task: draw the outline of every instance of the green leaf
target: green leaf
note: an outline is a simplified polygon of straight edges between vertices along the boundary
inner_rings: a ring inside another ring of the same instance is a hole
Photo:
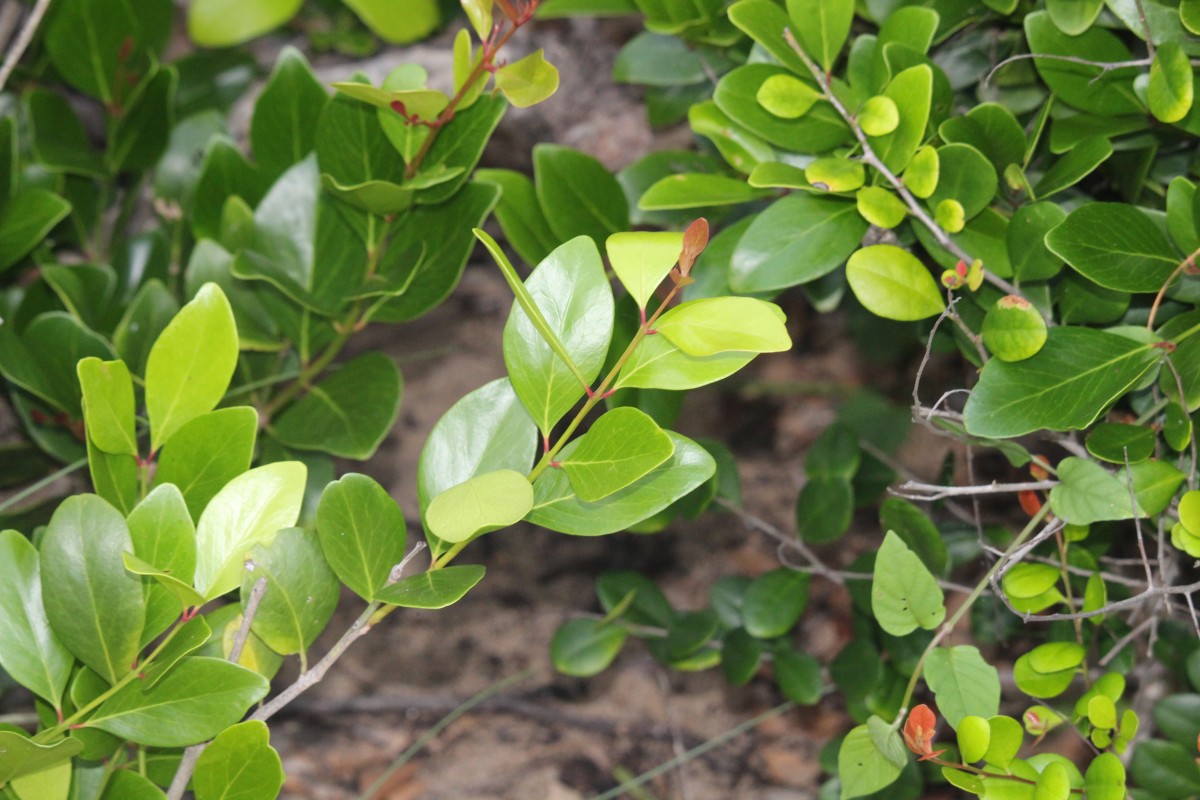
[[[805,115],[824,95],[811,85],[789,74],[779,73],[769,77],[761,84],[756,94],[757,101],[770,113],[783,119],[796,119]]]
[[[701,357],[692,356],[685,353],[664,336],[655,335],[643,338],[619,374],[614,388],[639,388],[681,390],[699,387],[722,379],[738,371],[752,360],[756,354],[736,351]]]
[[[1120,800],[1126,796],[1125,768],[1120,759],[1112,753],[1102,753],[1096,757],[1088,767],[1085,774],[1085,790],[1088,800]],[[1200,788],[1200,781],[1195,778],[1196,769],[1193,763],[1191,771],[1193,776],[1191,794]],[[1139,753],[1143,748],[1139,746]]]
[[[25,93],[22,99],[29,123],[32,127],[31,136],[33,149],[38,161],[53,170],[101,178],[104,174],[104,165],[88,139],[87,132],[64,94],[46,89],[34,89]]]
[[[1170,503],[1183,480],[1183,473],[1171,464],[1154,459],[1131,464],[1128,473],[1132,475],[1135,498],[1138,508],[1149,516],[1158,516]],[[1123,469],[1118,475],[1123,487],[1128,484],[1127,472]]]
[[[612,235],[606,240],[605,247],[609,262],[621,283],[634,299],[640,309],[645,309],[654,292],[678,261],[683,247],[683,234],[673,232],[623,232]]]
[[[1123,465],[1127,462],[1134,464],[1144,461],[1152,455],[1155,442],[1155,434],[1152,429],[1135,425],[1115,423],[1100,423],[1088,435],[1085,443],[1089,453],[1099,459],[1111,463]]]
[[[201,649],[210,639],[213,633],[205,616],[200,615],[182,624],[158,653],[153,664],[141,679],[145,680],[147,688],[154,686],[185,658]],[[108,689],[101,681],[95,696]],[[73,699],[76,684],[72,688]],[[77,698],[75,704],[80,705]],[[90,670],[87,674],[94,675]]]
[[[432,499],[426,510],[425,521],[431,532],[443,541],[454,543],[465,541],[488,532],[512,525],[521,520],[531,509],[534,501],[533,488],[524,474],[507,469],[502,469],[477,475],[440,493]]]
[[[1056,97],[1071,106],[1091,113],[1109,116],[1144,113],[1144,107],[1137,99],[1132,87],[1132,70],[1124,69],[1103,72],[1094,66],[1047,58],[1034,60],[1037,71]],[[1108,31],[1093,27],[1078,36],[1068,36],[1060,32],[1046,12],[1038,11],[1025,16],[1024,26],[1031,53],[1042,53],[1101,62],[1114,62],[1131,60],[1131,54],[1115,35]]]
[[[713,139],[732,166],[746,173],[752,165],[736,164],[720,145],[720,138],[729,138],[730,132],[715,125],[724,119],[724,128],[733,123],[764,142],[789,151],[814,154],[827,152],[846,142],[851,135],[844,121],[828,102],[818,102],[799,119],[782,119],[771,113],[759,103],[758,96],[765,82],[778,75],[794,76],[782,67],[764,63],[751,63],[734,69],[722,76],[713,94],[714,109],[701,103],[689,110],[689,119],[695,132]],[[754,148],[762,151],[756,161],[775,160],[769,148]],[[807,67],[801,67],[801,75],[810,76]],[[711,110],[719,110],[719,115],[712,114]]]
[[[991,163],[980,151],[967,144],[952,143],[938,149],[939,177],[936,187],[928,199],[935,206],[946,200],[955,200],[961,205],[964,219],[971,219],[989,205],[995,194],[998,186],[996,172]]]
[[[1118,203],[1092,203],[1076,209],[1065,221],[1046,235],[1046,246],[1087,278],[1104,287],[1125,292],[1157,292],[1178,265],[1179,259],[1163,231],[1134,206]]]
[[[339,579],[366,601],[372,601],[380,589],[386,585],[393,568],[404,559],[406,544],[406,525],[402,510],[379,484],[365,475],[350,473],[325,487],[317,510],[316,525],[325,558]]]
[[[192,786],[196,800],[273,800],[278,794],[285,778],[279,755],[269,743],[269,733],[266,723],[258,720],[248,720],[225,729],[204,749],[196,763]]]
[[[688,301],[672,308],[660,317],[656,324],[656,330],[688,355],[701,357],[736,351],[756,353],[785,351],[791,348],[791,340],[786,330],[783,312],[777,305],[750,297],[717,297]]]
[[[122,561],[126,570],[135,575],[151,578],[175,598],[173,610],[176,616],[185,609],[199,607],[205,603],[205,597],[195,590],[185,578],[181,578],[144,561],[131,553],[125,552],[122,556]]]
[[[112,684],[128,673],[137,659],[145,613],[145,605],[140,581],[125,571],[120,554],[133,549],[129,529],[122,515],[95,495],[76,495],[65,500],[55,512],[41,542],[42,596],[47,618],[59,639],[81,661]]]
[[[849,479],[840,475],[820,475],[811,477],[803,486],[797,499],[795,511],[797,530],[803,540],[810,543],[826,543],[836,540],[848,530],[853,517],[855,501],[853,485]]]
[[[884,96],[877,96],[869,98],[858,111],[858,121],[864,132],[871,136],[880,137],[891,133],[898,127],[900,119],[899,111],[895,103],[891,98]]]
[[[918,65],[904,70],[894,77],[883,94],[903,111],[898,125],[892,132],[880,137],[869,137],[870,144],[878,156],[893,173],[899,173],[905,169],[923,141],[931,107],[933,86],[933,72],[928,65]]]
[[[551,657],[556,670],[564,674],[576,677],[589,677],[600,673],[610,665],[619,652],[628,634],[623,627],[591,619],[573,619],[558,628],[551,642]]]
[[[416,0],[404,6],[404,13],[396,13],[396,6],[389,0],[345,0],[347,6],[352,9],[362,22],[376,34],[389,43],[404,44],[417,41],[430,35],[437,27],[441,18],[438,4],[432,0]]]
[[[229,198],[233,196],[241,197],[249,206],[256,206],[270,187],[270,181],[255,164],[246,159],[233,141],[224,136],[210,133],[204,152],[204,157],[198,178],[191,193],[192,210],[190,216],[191,228],[197,239],[205,237],[219,239],[222,212]]]
[[[494,74],[496,86],[513,105],[519,108],[529,107],[548,99],[557,91],[559,84],[558,70],[545,60],[543,49],[538,50],[497,70]]]
[[[669,624],[665,646],[667,659],[672,662],[685,660],[693,656],[707,646],[709,642],[718,632],[720,625],[719,617],[709,608],[700,611],[682,612],[676,615]]]
[[[1109,140],[1099,135],[1082,140],[1063,156],[1055,161],[1034,186],[1034,194],[1043,200],[1051,195],[1074,185],[1092,172],[1112,155],[1113,148]]]
[[[807,77],[810,73],[807,66],[794,50],[784,35],[784,31],[791,29],[792,23],[786,11],[776,3],[769,0],[741,0],[728,7],[727,13],[730,21],[763,47],[780,63],[799,75]]]
[[[138,452],[135,430],[133,385],[128,368],[122,361],[102,361],[93,356],[78,361],[77,372],[83,396],[84,414],[87,434],[97,448],[109,453],[137,456]]]
[[[485,41],[492,33],[493,8],[494,0],[463,0],[461,4],[477,35],[481,41]]]
[[[736,628],[724,636],[721,649],[721,667],[727,681],[734,686],[744,686],[753,678],[761,661],[763,647],[760,641],[749,634],[742,628]],[[778,663],[776,660],[774,664],[777,677],[779,672]]]
[[[184,660],[157,684],[147,690],[140,681],[132,681],[121,688],[94,711],[87,724],[140,744],[157,747],[181,747],[205,741],[239,720],[253,704],[265,696],[269,688],[267,679],[245,668],[224,660],[192,656]]]
[[[773,664],[775,679],[783,696],[792,701],[804,705],[814,705],[819,702],[823,694],[823,684],[821,664],[810,655],[787,649],[773,651]]]
[[[916,151],[903,173],[904,184],[916,196],[924,199],[932,196],[940,180],[940,163],[937,149],[930,145],[925,145]]]
[[[1034,356],[1021,362],[1005,362],[995,358],[987,363],[964,409],[964,421],[969,434],[993,438],[1015,437],[1041,429],[1064,430],[1087,428],[1115,400],[1136,383],[1160,358],[1155,348],[1118,335],[1092,329],[1059,326],[1050,330],[1045,346]]]
[[[129,514],[127,518],[134,554],[143,563],[165,573],[190,590],[196,559],[195,529],[183,496],[174,485],[164,484],[151,491]],[[179,594],[167,583],[142,581],[146,605],[146,622],[141,641],[147,642],[161,633],[178,618],[182,609],[187,607],[188,598]],[[150,574],[135,569],[140,574]]]
[[[1036,354],[1045,343],[1047,336],[1047,326],[1044,318],[1027,300],[1017,295],[1008,295],[998,300],[987,313],[981,331],[984,344],[999,359],[1010,362],[1023,360]]]
[[[807,604],[811,579],[810,575],[781,567],[758,577],[748,586],[743,597],[741,612],[745,631],[758,639],[771,639],[788,634],[799,620]]]
[[[580,437],[569,458],[563,458],[559,462],[569,478],[572,488],[580,499],[589,502],[598,501],[635,482],[671,457],[674,446],[669,436],[645,413],[633,407],[620,407],[609,411],[594,422],[586,434]]]
[[[604,361],[612,334],[614,303],[598,250],[588,238],[580,236],[559,247],[535,269],[524,285],[528,295],[527,303],[515,302],[504,329],[503,341],[505,361],[514,389],[544,435],[548,435],[552,427],[584,395],[585,387],[580,382],[580,377],[589,384],[597,377]],[[544,337],[524,306],[530,302],[539,311],[551,334],[561,345],[556,349]],[[564,362],[563,354],[570,357],[570,363]]]
[[[314,77],[306,60],[301,52],[289,46],[281,52],[266,86],[255,103],[249,133],[251,148],[259,165],[270,179],[276,178],[311,152],[315,147],[317,124],[329,99],[321,83]]]
[[[371,457],[388,433],[398,416],[402,390],[402,380],[398,369],[390,357],[381,352],[367,352],[339,367],[318,384],[309,387],[307,394],[286,409],[269,427],[271,435],[284,445],[300,449],[318,450],[340,457],[365,460]]]
[[[624,194],[616,180],[600,162],[587,154],[558,145],[538,144],[533,149],[534,170],[536,193],[551,229],[561,242],[583,235],[590,236],[598,248],[610,234],[626,230],[628,226],[628,207]]]
[[[56,765],[68,762],[84,748],[82,742],[75,738],[60,739],[52,744],[42,744],[34,741],[23,731],[0,730],[0,787],[16,778],[50,769]]]
[[[45,32],[46,49],[57,72],[71,85],[115,110],[120,110],[126,97],[127,83],[117,80],[118,75],[140,75],[149,67],[147,50],[139,22],[146,18],[135,13],[128,0],[70,0],[60,5]]]
[[[146,370],[146,405],[151,431],[151,451],[156,452],[181,427],[194,418],[213,410],[227,389],[238,359],[238,339],[231,308],[223,293],[215,284],[206,284],[188,304],[184,306],[159,337],[150,352]]]
[[[1046,234],[1066,219],[1067,213],[1059,206],[1048,201],[1021,205],[1014,213],[1006,232],[1006,245],[1014,275],[1023,281],[1047,280],[1058,274],[1063,265],[1062,259],[1048,249],[1044,240]]]
[[[90,438],[86,441],[89,470],[95,493],[112,505],[123,514],[128,513],[136,503],[139,491],[139,468],[134,457],[126,455],[114,455],[98,450]]]
[[[850,731],[841,744],[838,754],[838,773],[841,783],[841,800],[869,795],[891,785],[900,775],[902,767],[893,762],[878,746],[867,725],[861,725]],[[897,739],[900,734],[893,732]]]
[[[854,0],[787,0],[788,15],[792,23],[792,29],[805,52],[827,72],[831,70],[849,34],[854,15]]]
[[[1051,19],[1059,30],[1070,36],[1078,36],[1090,28],[1104,5],[1103,0],[1047,0],[1046,8]]]
[[[538,201],[534,185],[528,177],[518,171],[503,169],[481,169],[475,172],[475,180],[494,184],[500,187],[502,192],[495,214],[509,244],[527,264],[538,264],[551,253],[558,243],[558,239],[551,231],[545,215]],[[627,234],[614,234],[611,238]],[[655,234],[640,234],[644,236],[655,236]]]
[[[67,200],[47,190],[35,188],[29,188],[21,191],[0,205],[0,272],[17,263],[40,243],[60,221],[67,217],[73,207]]]
[[[1001,694],[999,674],[981,655],[978,649],[972,646],[937,647],[926,657],[925,678],[937,701],[937,708],[953,728],[958,729],[961,721],[967,716],[990,717],[998,713]],[[966,759],[970,763],[979,759]]]
[[[113,172],[133,172],[147,170],[155,166],[167,147],[175,116],[175,101],[178,79],[176,69],[172,66],[153,70],[153,74],[138,86],[128,108],[117,120],[109,141],[107,159]]]
[[[1147,94],[1149,107],[1154,116],[1162,122],[1177,122],[1185,118],[1192,107],[1194,94],[1194,80],[1192,66],[1187,53],[1177,41],[1162,42],[1155,52],[1150,70]]]
[[[299,527],[282,530],[270,543],[257,545],[250,551],[248,560],[253,566],[244,572],[241,587],[242,606],[246,606],[252,589],[259,579],[266,578],[266,588],[250,629],[273,650],[283,656],[306,651],[325,627],[338,604],[340,583],[325,559],[316,534]]]
[[[764,197],[768,194],[765,190],[757,189],[741,180],[721,175],[691,173],[666,176],[648,188],[638,200],[638,208],[643,211],[688,209],[740,204]]]
[[[690,440],[668,431],[674,445],[674,453],[669,460],[633,484],[596,503],[585,502],[576,497],[563,470],[549,469],[534,482],[534,507],[527,517],[528,521],[564,533],[585,536],[599,536],[623,530],[660,512],[710,479],[716,470],[715,461],[704,449]],[[561,451],[559,459],[569,459],[576,444],[572,442]]]
[[[1024,733],[1021,724],[1011,717],[1003,716],[993,716],[988,719],[990,730],[989,744],[984,757],[985,763],[999,767],[1006,770],[1021,748]]]
[[[912,552],[894,532],[889,531],[876,556],[876,566],[871,593],[872,607],[876,619],[884,631],[894,636],[905,636],[920,627],[927,630],[935,629],[945,618],[946,610],[943,604],[943,595],[934,578],[916,554]]]
[[[375,600],[402,607],[429,609],[442,609],[457,602],[485,576],[485,567],[478,565],[455,565],[412,576],[387,585],[376,593]]]
[[[907,206],[893,193],[881,187],[872,186],[860,189],[856,195],[856,207],[862,217],[870,223],[882,228],[893,228],[899,225],[906,217],[908,212]]]
[[[1086,525],[1096,521],[1129,519],[1136,516],[1131,504],[1131,492],[1117,478],[1095,462],[1077,457],[1067,457],[1058,464],[1059,484],[1050,491],[1049,499],[1051,507],[1055,514],[1070,524]]]
[[[879,513],[881,527],[885,530],[894,531],[910,549],[917,554],[928,569],[935,575],[944,574],[948,558],[948,552],[940,531],[923,511],[913,504],[899,497],[887,497],[881,502]]]
[[[233,479],[221,489],[204,510],[197,526],[197,559],[194,586],[206,599],[213,599],[240,585],[244,556],[254,545],[270,541],[278,531],[294,526],[299,514],[305,489],[306,467],[300,462],[290,461],[257,467]]]
[[[966,214],[964,207],[957,199],[947,198],[938,202],[935,208],[934,217],[936,224],[950,234],[961,232],[965,226]]]
[[[74,661],[70,653],[51,628],[43,602],[39,554],[25,537],[13,530],[0,531],[0,666],[9,676],[57,709],[62,709],[64,692]],[[4,767],[0,765],[0,778]]]
[[[257,412],[253,408],[243,406],[221,409],[197,416],[179,428],[160,453],[154,485],[174,484],[182,494],[192,519],[198,520],[203,510],[222,487],[250,467],[259,421]]]
[[[189,36],[196,44],[207,47],[225,47],[242,43],[266,33],[290,20],[300,8],[302,0],[264,0],[250,4],[232,0],[190,0],[187,18]]]
[[[856,251],[849,259],[846,272],[847,279],[858,300],[871,312],[888,319],[903,321],[920,320],[940,313],[946,307],[937,286],[928,269],[909,252],[893,245],[873,245]]]

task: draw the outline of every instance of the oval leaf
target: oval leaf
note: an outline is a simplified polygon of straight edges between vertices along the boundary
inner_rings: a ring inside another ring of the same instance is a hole
[[[506,469],[502,469],[476,476],[441,493],[432,500],[426,512],[426,523],[433,534],[444,541],[454,543],[465,541],[476,536],[514,524],[524,518],[533,506],[534,497],[533,488],[524,474]]]
[[[900,321],[911,321],[923,319],[941,313],[946,305],[930,272],[908,251],[892,245],[874,245],[860,250],[851,256],[847,265],[847,279],[857,298],[869,311],[883,317]]]

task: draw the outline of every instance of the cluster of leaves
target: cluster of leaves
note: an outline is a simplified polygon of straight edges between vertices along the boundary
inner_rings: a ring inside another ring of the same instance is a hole
[[[1177,577],[1199,553],[1193,413],[1200,407],[1196,358],[1198,222],[1191,158],[1199,118],[1193,102],[1197,20],[1194,5],[1147,2],[889,2],[740,0],[727,8],[666,0],[551,0],[546,13],[641,13],[648,30],[625,46],[615,77],[644,85],[652,122],[687,118],[703,152],[655,154],[618,175],[642,221],[695,208],[722,222],[689,292],[767,297],[798,286],[819,312],[839,307],[889,321],[894,335],[958,354],[980,369],[964,405],[952,391],[931,407],[915,405],[915,418],[974,447],[993,447],[1033,478],[999,488],[913,485],[899,489],[909,499],[937,502],[993,494],[1016,495],[1032,522],[1019,536],[998,527],[966,531],[958,521],[935,523],[910,504],[892,497],[881,507],[882,546],[847,567],[859,573],[886,562],[870,584],[845,578],[862,624],[829,671],[861,726],[840,746],[845,760],[828,790],[843,795],[918,796],[920,773],[906,764],[898,732],[922,676],[950,725],[999,713],[1000,685],[980,650],[938,646],[948,628],[937,580],[976,560],[984,546],[1005,554],[969,596],[972,628],[981,646],[1018,635],[1000,612],[1047,623],[1040,643],[1015,661],[1014,676],[1020,693],[1050,702],[1074,692],[1074,709],[1044,707],[1045,719],[1068,720],[1100,755],[1087,775],[1060,765],[1039,785],[1054,757],[1030,759],[1035,776],[1004,746],[1004,759],[985,759],[986,740],[973,737],[966,764],[985,763],[955,785],[988,797],[1124,796],[1125,776],[1119,758],[1137,730],[1137,718],[1118,712],[1126,675],[1139,676],[1133,643],[1149,629],[1157,648],[1193,652],[1199,632],[1166,623],[1177,612],[1197,623],[1192,605],[1172,602],[1200,588]],[[813,446],[796,510],[799,539],[813,545],[834,541],[848,528],[860,476],[887,474],[859,460],[857,441],[879,446],[865,430],[838,426]],[[1194,797],[1196,788],[1195,730],[1195,719],[1134,751],[1136,796]],[[686,615],[630,620],[612,592],[601,591],[608,655],[621,644],[623,619],[654,641],[655,654],[672,664],[664,644]],[[732,635],[719,616],[703,646],[722,653]],[[804,547],[811,573],[835,574]],[[1133,572],[1111,566],[1132,556]],[[683,174],[654,173],[666,162]],[[1150,615],[1134,627],[1132,610]]]

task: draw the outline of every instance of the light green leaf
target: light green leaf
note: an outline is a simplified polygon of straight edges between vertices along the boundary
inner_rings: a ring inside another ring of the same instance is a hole
[[[873,225],[884,228],[893,228],[900,224],[906,218],[908,211],[904,203],[893,193],[881,187],[872,186],[860,189],[856,195],[856,206],[861,216]]]
[[[598,536],[623,530],[658,513],[708,480],[716,470],[715,462],[705,449],[690,440],[668,431],[674,445],[674,453],[669,460],[633,484],[595,503],[588,503],[576,497],[563,470],[551,469],[539,476],[534,485],[535,499],[534,506],[527,518],[532,523],[571,535]],[[572,442],[560,452],[559,459],[569,459],[576,444]]]
[[[561,468],[565,470],[577,497],[587,502],[598,501],[635,482],[670,458],[674,449],[671,439],[648,415],[634,407],[618,407],[601,416],[578,441],[569,458],[560,459]]]
[[[150,352],[146,370],[146,405],[151,431],[151,449],[154,453],[181,427],[193,418],[213,410],[227,389],[238,359],[238,339],[232,311],[223,293],[215,284],[206,284],[189,303],[184,306],[159,337]]]
[[[868,725],[860,725],[852,730],[844,739],[838,753],[838,775],[842,785],[841,800],[869,795],[895,783],[903,768],[895,763],[878,747]]]
[[[927,144],[916,151],[903,173],[903,179],[906,186],[916,197],[925,199],[931,197],[936,190],[940,177],[940,164],[937,148]]]
[[[831,70],[849,34],[854,15],[854,0],[787,0],[788,15],[792,23],[792,30],[805,52],[827,72]]]
[[[643,338],[618,375],[615,388],[639,388],[681,390],[696,388],[725,378],[741,369],[755,357],[755,353],[734,351],[699,357],[689,355],[675,345],[665,336],[656,335]]]
[[[933,84],[933,71],[928,65],[918,65],[904,70],[894,77],[883,94],[902,110],[898,126],[892,132],[880,137],[869,137],[870,142],[877,155],[894,174],[904,170],[923,141],[931,107]]]
[[[375,600],[402,607],[428,609],[441,609],[453,604],[466,595],[485,576],[485,567],[478,565],[454,565],[405,578],[386,586],[376,593]]]
[[[940,313],[946,307],[930,271],[908,251],[892,245],[873,245],[856,251],[848,261],[846,275],[849,283],[857,298],[869,311],[885,318],[903,321],[920,320]]]
[[[1110,289],[1126,292],[1158,292],[1179,263],[1179,258],[1162,230],[1134,206],[1120,203],[1092,203],[1074,210],[1064,222],[1046,234],[1045,241],[1048,248],[1093,282]]]
[[[192,587],[185,576],[176,575],[147,562],[128,552],[122,554],[123,567],[134,575],[148,577],[156,581],[177,600],[174,608],[175,616],[189,608],[197,608],[206,602],[206,598]]]
[[[1194,82],[1193,69],[1187,53],[1178,42],[1169,41],[1161,43],[1155,52],[1149,75],[1148,94],[1148,104],[1155,117],[1164,123],[1178,122],[1186,117],[1192,106],[1194,94]]]
[[[841,157],[831,156],[815,159],[805,169],[805,178],[817,191],[840,192],[855,191],[865,183],[865,170],[861,162]]]
[[[610,264],[623,285],[637,303],[639,308],[644,309],[655,290],[678,261],[683,245],[683,234],[673,232],[623,232],[614,234],[607,239],[605,245]]]
[[[239,720],[253,704],[265,696],[269,688],[267,679],[245,668],[224,660],[204,657],[192,657],[184,660],[155,686],[147,688],[139,681],[132,681],[120,689],[96,709],[87,724],[140,744],[157,747],[181,747],[205,741]]]
[[[0,531],[0,667],[15,680],[57,709],[62,708],[64,691],[75,660],[51,627],[43,603],[39,554],[25,537],[13,530]],[[0,779],[3,775],[3,766],[0,766]]]
[[[796,119],[806,114],[816,102],[822,99],[823,94],[811,85],[791,75],[780,73],[767,78],[759,88],[755,98],[770,113],[783,119]]]
[[[98,449],[108,453],[138,456],[135,429],[133,383],[128,369],[122,361],[103,361],[94,357],[88,357],[78,362],[77,372],[83,394],[84,414],[87,434]]]
[[[1005,361],[1020,361],[1037,353],[1045,343],[1047,336],[1047,326],[1044,318],[1028,301],[1017,295],[1010,295],[1000,298],[987,313],[981,331],[984,344],[998,358]]]
[[[911,551],[895,532],[889,531],[876,556],[871,598],[873,612],[877,621],[886,632],[894,636],[905,636],[920,627],[927,630],[935,629],[944,619],[946,613],[942,592],[934,578],[917,555]]]
[[[524,518],[534,504],[533,488],[524,474],[507,469],[502,469],[477,475],[439,494],[432,499],[426,511],[426,523],[433,534],[443,541],[454,543],[465,541],[479,535],[512,525]]]
[[[993,438],[1015,437],[1041,429],[1064,430],[1087,428],[1114,401],[1137,382],[1159,360],[1159,351],[1151,346],[1101,330],[1060,326],[1050,330],[1045,345],[1036,355],[1019,363],[993,359],[985,366],[964,410],[964,421],[969,434]]]
[[[317,509],[316,524],[323,553],[339,579],[368,603],[388,581],[392,568],[404,559],[406,544],[406,525],[402,510],[379,484],[367,476],[351,473],[325,487]]]
[[[510,64],[503,66],[494,73],[496,86],[513,105],[519,108],[529,107],[547,99],[555,93],[559,85],[559,77],[558,70],[545,60],[543,49],[538,50]]]
[[[585,393],[580,378],[590,385],[603,365],[612,333],[614,306],[611,289],[597,248],[588,238],[580,236],[559,247],[536,268],[524,285],[531,301],[560,345],[556,349],[542,335],[521,302],[514,303],[503,334],[504,357],[514,389],[544,435],[548,435],[552,427]]]
[[[980,761],[985,755],[990,744],[991,728],[987,720],[981,716],[969,715],[959,720],[956,726],[953,722],[951,726],[956,728],[957,738],[963,764],[969,764]],[[943,710],[939,701],[939,710]]]
[[[664,336],[688,355],[699,357],[710,356],[733,351],[757,353],[786,351],[791,348],[791,340],[786,330],[784,314],[777,305],[753,298],[743,297],[716,297],[688,301],[672,308],[657,321],[656,326],[658,333]]]
[[[1059,485],[1050,490],[1049,502],[1055,514],[1070,524],[1086,525],[1096,521],[1129,519],[1135,516],[1128,487],[1101,466],[1093,461],[1076,457],[1068,457],[1058,464]]]
[[[1121,800],[1126,797],[1126,779],[1125,768],[1118,756],[1112,753],[1100,753],[1089,765],[1085,774],[1085,789],[1088,800]],[[1194,767],[1192,767],[1192,790],[1200,783],[1194,777]]]
[[[3,786],[15,778],[49,769],[58,764],[67,762],[83,750],[83,743],[77,738],[60,739],[52,744],[45,745],[35,742],[23,731],[19,733],[12,730],[0,730],[0,786]]]
[[[926,658],[925,677],[930,689],[934,692],[938,709],[953,728],[958,729],[961,721],[967,716],[990,717],[998,714],[1001,694],[1001,689],[998,671],[983,658],[976,647],[964,646],[935,648]]]
[[[269,733],[266,723],[258,720],[249,720],[232,726],[221,732],[204,750],[196,763],[192,786],[196,800],[275,800],[283,783],[284,775],[279,755],[269,743]]]
[[[244,609],[255,584],[263,577],[267,582],[265,591],[250,629],[273,650],[283,656],[306,651],[325,627],[337,606],[340,592],[340,583],[324,557],[317,535],[302,528],[291,528],[281,531],[270,543],[257,545],[249,552],[249,560],[253,566],[244,572],[241,588],[241,598]]]
[[[345,3],[371,31],[386,41],[393,44],[405,44],[418,41],[430,35],[437,27],[441,19],[438,3],[434,0],[412,0],[406,3],[403,9],[404,13],[396,13],[396,7],[393,0],[344,0]]]
[[[245,554],[257,544],[270,541],[278,531],[295,525],[302,505],[307,471],[303,463],[292,461],[270,464],[253,469],[235,478],[219,491],[201,515],[197,529],[197,559],[194,586],[207,600],[217,597],[240,585]]]
[[[188,33],[193,42],[206,47],[223,47],[239,44],[264,34],[286,22],[294,16],[301,6],[302,0],[263,0],[253,3],[246,3],[239,0],[191,0],[188,6]]]
[[[899,126],[900,116],[899,111],[894,100],[889,97],[880,95],[868,99],[858,111],[858,121],[864,132],[871,136],[880,137],[891,133]]]
[[[461,4],[477,35],[481,41],[486,41],[492,33],[493,8],[494,0],[461,0]]]
[[[145,606],[140,580],[126,573],[122,561],[122,553],[134,550],[125,518],[117,510],[95,495],[76,495],[64,501],[55,512],[41,542],[42,596],[47,618],[59,639],[75,656],[112,684],[130,671],[137,657],[145,614]]]
[[[249,469],[253,455],[259,420],[255,409],[245,406],[219,409],[196,417],[179,428],[162,450],[155,475],[155,485],[174,484],[182,494],[192,519],[198,520],[203,510],[222,487],[235,477]]]
[[[769,192],[754,187],[741,180],[721,175],[698,173],[669,175],[652,184],[638,200],[638,208],[644,211],[688,209],[740,204],[768,196]]]

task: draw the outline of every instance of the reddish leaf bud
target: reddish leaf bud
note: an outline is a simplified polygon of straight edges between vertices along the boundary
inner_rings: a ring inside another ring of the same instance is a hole
[[[1042,503],[1036,492],[1029,490],[1023,490],[1018,493],[1018,498],[1022,509],[1031,517],[1036,515],[1041,509]]]
[[[698,218],[691,223],[685,231],[683,237],[683,246],[678,262],[681,275],[686,277],[690,272],[695,261],[706,247],[709,239],[709,227],[706,218]]]

